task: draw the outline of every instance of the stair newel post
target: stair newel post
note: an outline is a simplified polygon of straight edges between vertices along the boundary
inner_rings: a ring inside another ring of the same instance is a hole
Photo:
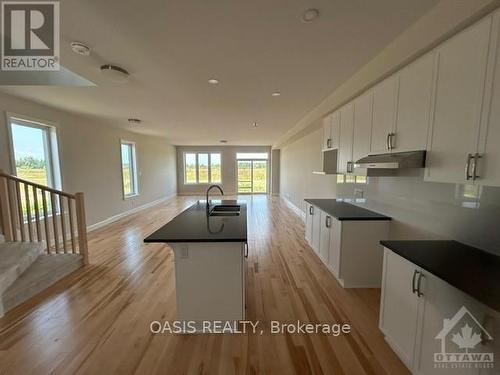
[[[7,188],[8,181],[4,174],[3,170],[0,169],[0,197],[1,219],[1,224],[3,233],[6,241],[14,241],[13,234],[13,230],[12,223],[10,219],[9,205],[8,186]]]
[[[79,251],[83,258],[83,262],[85,265],[89,264],[88,248],[87,239],[86,217],[85,212],[84,195],[81,191],[75,194],[76,203],[77,225],[78,235]]]

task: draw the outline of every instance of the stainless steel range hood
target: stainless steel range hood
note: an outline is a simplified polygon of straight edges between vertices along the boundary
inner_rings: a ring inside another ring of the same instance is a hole
[[[425,159],[426,151],[422,150],[416,151],[384,154],[376,155],[372,155],[362,158],[355,162],[354,166],[355,168],[378,169],[393,169],[416,168],[421,168],[425,167]]]

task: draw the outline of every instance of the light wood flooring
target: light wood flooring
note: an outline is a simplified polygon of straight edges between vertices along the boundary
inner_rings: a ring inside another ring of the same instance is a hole
[[[151,334],[149,327],[151,320],[174,320],[176,316],[173,251],[167,246],[160,244],[143,244],[143,238],[167,222],[195,201],[197,197],[178,197],[89,233],[90,265],[77,271],[39,295],[13,310],[0,320],[0,374],[302,374],[410,374],[386,343],[377,326],[380,294],[378,289],[344,290],[304,241],[304,223],[279,197],[257,196],[239,196],[248,203],[249,251],[246,273],[247,319],[264,321],[344,322],[352,324],[352,334],[338,337],[319,334],[292,334],[198,335]]]

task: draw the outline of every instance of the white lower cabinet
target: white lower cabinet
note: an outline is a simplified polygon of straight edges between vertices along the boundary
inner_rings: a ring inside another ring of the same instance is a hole
[[[306,239],[315,252],[344,288],[361,288],[380,287],[382,271],[382,264],[383,252],[379,241],[388,238],[389,221],[371,220],[350,220],[340,221],[317,207],[307,203],[306,230]]]
[[[388,249],[384,249],[384,267],[380,316],[380,328],[394,351],[413,373],[419,375],[453,375],[496,374],[500,373],[498,360],[500,332],[500,313],[491,309],[444,281],[417,266]],[[488,364],[460,363],[455,360],[456,353],[467,354],[493,353],[494,367],[488,368]],[[447,357],[452,360],[444,361]]]
[[[393,252],[386,249],[384,251],[384,259],[381,304],[379,327],[384,334],[387,341],[407,367],[413,368],[414,356],[418,318],[418,297],[414,290],[414,284],[421,269],[411,263]]]

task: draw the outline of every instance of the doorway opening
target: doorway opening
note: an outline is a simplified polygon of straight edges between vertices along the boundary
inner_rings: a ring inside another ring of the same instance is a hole
[[[237,190],[239,194],[263,194],[267,193],[268,163],[268,153],[237,153]]]

